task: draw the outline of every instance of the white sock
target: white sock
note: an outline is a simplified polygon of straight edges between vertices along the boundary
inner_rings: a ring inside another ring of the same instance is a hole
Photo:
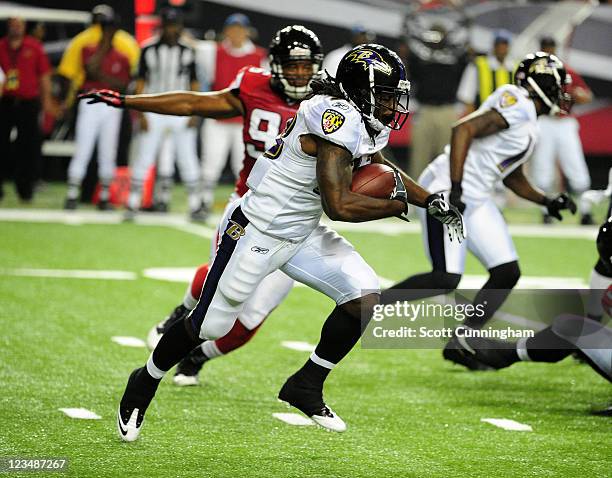
[[[209,340],[207,340],[201,344],[201,348],[203,352],[208,358],[212,358],[224,355],[218,348],[215,343],[215,341]]]
[[[316,364],[320,366],[331,370],[332,369],[337,365],[333,363],[321,358],[313,351],[310,357],[310,360]]]
[[[80,194],[80,182],[75,180],[69,180],[68,185],[67,194],[67,198],[72,199],[78,199],[78,198]]]
[[[100,200],[103,201],[108,201],[110,197],[110,193],[109,189],[110,189],[111,180],[109,179],[103,179],[105,180],[100,180],[101,185]]]
[[[161,380],[167,372],[160,369],[154,364],[153,359],[153,354],[152,352],[147,361],[146,365],[147,371],[154,379]]]
[[[142,182],[138,181],[133,181],[130,190],[128,201],[128,208],[135,210],[139,209],[141,202],[142,186]]]
[[[188,207],[191,212],[198,210],[202,204],[202,200],[201,196],[199,192],[199,181],[194,182],[186,183],[186,187],[188,195]]]
[[[193,297],[191,293],[191,285],[190,283],[185,293],[183,300],[183,306],[187,308],[189,310],[193,310],[195,307],[198,301],[198,299]]]
[[[523,361],[531,361],[531,359],[528,354],[526,344],[527,338],[522,338],[517,341],[516,348],[517,354],[520,360]]]

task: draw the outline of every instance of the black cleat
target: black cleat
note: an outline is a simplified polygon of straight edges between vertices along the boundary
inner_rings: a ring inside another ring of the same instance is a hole
[[[155,212],[162,213],[166,213],[169,211],[169,207],[168,203],[159,201],[161,202],[156,202],[153,206],[153,211]]]
[[[145,412],[154,396],[158,385],[160,381],[152,378],[146,370],[146,366],[134,370],[129,377],[128,382],[119,406],[117,417],[117,429],[119,437],[124,441],[132,442],[138,438],[143,424]]]
[[[130,207],[126,207],[126,209],[124,212],[123,216],[123,220],[126,222],[130,222],[134,221],[136,217],[138,212],[137,210]]]
[[[189,314],[190,310],[183,305],[181,304],[175,308],[171,314],[158,324],[151,328],[147,336],[147,346],[150,350],[154,349],[164,333],[175,323],[185,318]]]
[[[66,199],[64,203],[64,209],[67,210],[76,210],[78,206],[78,199],[74,198],[66,198]]]
[[[471,353],[473,358],[480,363],[485,365],[493,369],[497,370],[508,367],[519,360],[516,351],[516,347],[515,343],[488,338],[478,337],[459,337],[458,340],[464,344],[464,349],[467,353]]]
[[[595,223],[593,218],[591,214],[590,213],[586,213],[581,216],[580,223],[582,225],[594,225]]]
[[[201,203],[200,207],[190,212],[190,216],[189,216],[191,221],[196,222],[205,223],[208,218],[210,214],[210,210],[205,203]]]
[[[591,412],[592,415],[606,417],[612,417],[612,405],[604,409],[599,410],[595,410]]]
[[[173,383],[178,386],[194,386],[199,384],[198,375],[203,366],[209,359],[204,353],[200,345],[190,352],[188,356],[181,360],[178,365],[173,379]]]
[[[97,205],[97,209],[101,211],[112,211],[114,210],[114,206],[107,200],[100,200]]]
[[[318,387],[311,385],[304,380],[294,376],[289,377],[279,392],[278,399],[296,408],[314,421],[315,423],[329,431],[344,432],[347,428],[345,422],[326,405],[323,400],[322,390]]]
[[[443,357],[444,359],[463,366],[473,371],[481,371],[492,370],[493,367],[479,361],[474,354],[474,350],[464,343],[465,338],[460,338],[454,335],[449,342],[448,342],[443,350]]]

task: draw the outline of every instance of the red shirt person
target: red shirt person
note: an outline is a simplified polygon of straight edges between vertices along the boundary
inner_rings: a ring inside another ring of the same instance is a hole
[[[581,194],[590,188],[591,178],[584,155],[579,133],[579,125],[577,119],[570,114],[572,105],[589,103],[592,99],[592,92],[582,78],[566,64],[565,68],[572,82],[563,89],[569,100],[560,102],[562,113],[555,116],[544,115],[539,117],[538,121],[540,133],[531,161],[531,173],[536,186],[546,192],[553,192],[555,188],[555,180],[559,167],[563,173],[572,192],[576,194]],[[540,50],[550,54],[556,54],[556,40],[552,37],[546,36],[540,39]],[[592,218],[584,217],[588,212],[581,207],[582,221],[586,223],[592,222]],[[553,220],[547,213],[543,212],[543,223],[549,223]]]
[[[224,21],[223,40],[219,42],[201,41],[196,46],[198,70],[202,84],[209,86],[212,91],[220,91],[228,87],[241,69],[248,66],[263,67],[267,66],[266,51],[253,43],[250,39],[251,24],[249,19],[245,14],[236,13],[231,15]],[[220,119],[206,119],[203,124],[202,135],[202,163],[203,197],[205,205],[210,206],[213,198],[213,193],[229,155],[231,168],[236,177],[240,173],[244,151],[242,133],[242,122],[240,118]]]
[[[8,22],[8,32],[6,37],[0,39],[0,70],[4,72],[4,80],[0,87],[2,94],[0,102],[0,158],[5,161],[15,160],[15,180],[17,192],[20,198],[25,201],[31,200],[33,195],[33,186],[37,164],[40,160],[41,136],[39,121],[40,108],[48,110],[51,104],[50,97],[51,86],[50,79],[50,65],[41,43],[33,37],[25,35],[25,21],[19,18],[11,18]],[[12,149],[10,143],[10,133],[13,128],[17,128],[18,136]],[[0,175],[0,200],[3,196],[2,185],[3,179]],[[0,166],[1,171],[7,169]]]

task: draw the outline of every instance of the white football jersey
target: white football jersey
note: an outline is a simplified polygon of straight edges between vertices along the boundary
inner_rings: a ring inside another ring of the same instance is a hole
[[[489,136],[473,139],[466,158],[462,182],[463,198],[470,200],[480,200],[490,196],[496,183],[507,176],[530,157],[537,141],[538,131],[537,116],[534,102],[529,99],[527,90],[513,85],[503,85],[490,95],[477,111],[494,109],[502,115],[509,127]],[[450,146],[446,146],[444,153],[434,160],[428,168],[436,177],[435,187],[432,183],[433,193],[450,189]]]
[[[296,116],[289,122],[285,131],[277,140],[277,144],[257,159],[247,181],[249,190],[242,200],[242,211],[252,224],[261,231],[273,236],[297,241],[307,237],[317,226],[323,212],[316,174],[316,157],[305,154],[301,148],[300,137],[307,134],[313,134],[342,147],[350,152],[354,160],[368,161],[370,156],[384,148],[388,142],[390,129],[386,128],[372,140],[358,111],[346,101],[322,95],[318,95],[310,99],[302,102]]]

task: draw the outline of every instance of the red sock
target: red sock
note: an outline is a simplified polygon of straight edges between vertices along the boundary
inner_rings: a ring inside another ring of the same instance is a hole
[[[239,320],[236,320],[231,330],[224,336],[216,340],[215,341],[215,345],[222,354],[226,354],[246,344],[254,335],[258,329],[259,325],[255,328],[251,330],[247,329]]]
[[[209,264],[202,264],[197,270],[191,283],[191,293],[192,297],[198,300],[201,294],[205,280],[209,270]]]

